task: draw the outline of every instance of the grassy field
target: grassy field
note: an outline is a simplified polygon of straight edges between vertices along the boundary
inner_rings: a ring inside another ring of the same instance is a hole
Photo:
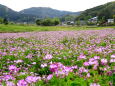
[[[107,27],[101,27],[87,26],[78,27],[74,26],[37,26],[23,25],[6,25],[0,24],[0,33],[9,32],[25,32],[38,31],[59,31],[72,30],[97,30],[111,28],[115,28],[115,26]]]

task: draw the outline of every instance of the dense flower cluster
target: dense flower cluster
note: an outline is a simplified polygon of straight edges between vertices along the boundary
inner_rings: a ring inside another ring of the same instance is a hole
[[[113,78],[115,74],[115,65],[114,42],[115,30],[111,29],[107,30],[100,30],[78,31],[62,31],[40,32],[18,33],[1,33],[0,38],[0,86],[52,86],[104,86],[112,86],[114,85],[113,80]]]
[[[48,58],[48,60],[53,58],[53,56],[49,54],[48,54],[42,59],[47,60]]]
[[[68,72],[73,72],[73,69],[77,69],[77,66],[67,67],[69,66],[64,66],[63,64],[59,63],[53,63],[51,64],[50,65],[50,71],[54,73],[54,75],[55,73],[57,77],[58,76],[63,77],[68,75],[70,73]]]
[[[18,72],[19,71],[19,67],[18,69],[15,65],[10,65],[9,67],[9,71],[14,72]]]
[[[101,86],[99,84],[95,83],[91,83],[90,86]]]

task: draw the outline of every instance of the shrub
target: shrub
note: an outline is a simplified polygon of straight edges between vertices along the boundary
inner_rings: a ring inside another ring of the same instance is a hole
[[[59,18],[54,18],[53,20],[53,24],[56,25],[60,24],[60,22]]]
[[[38,25],[47,26],[54,26],[59,24],[60,22],[61,21],[57,18],[51,19],[52,18],[48,18],[44,19],[40,20],[41,19],[36,20],[36,24]]]
[[[45,19],[41,22],[41,25],[46,26],[52,26],[53,25],[53,21],[49,18]]]
[[[3,24],[7,25],[8,23],[8,21],[5,17],[3,20]]]
[[[0,24],[4,23],[3,22],[3,18],[0,18]]]
[[[36,22],[37,25],[41,25],[42,20],[41,19],[37,19]]]

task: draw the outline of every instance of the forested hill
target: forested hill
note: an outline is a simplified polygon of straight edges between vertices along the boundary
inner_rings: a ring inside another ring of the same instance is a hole
[[[113,15],[115,15],[115,1],[112,2],[107,3],[103,5],[102,5],[89,9],[86,10],[80,14],[81,15],[77,17],[77,19],[84,20],[86,20],[92,17],[98,16],[100,20],[102,18],[108,19],[109,18],[113,18]]]
[[[28,13],[28,15],[24,14],[22,14],[11,9],[5,6],[0,4],[0,17],[2,18],[6,18],[10,21],[19,22],[34,21],[37,16],[33,15],[29,15]]]
[[[31,8],[25,9],[21,11],[20,12],[20,13],[25,14],[30,14],[38,16],[41,18],[49,17],[52,18],[57,17],[61,17],[67,15],[79,15],[80,13],[81,12],[76,12],[62,11],[58,10],[47,7],[33,7]]]
[[[52,18],[57,17],[61,17],[67,15],[78,15],[81,13],[79,12],[72,12],[64,11],[56,10],[51,8],[43,7],[34,7],[20,11],[21,12],[17,12],[11,9],[6,6],[0,4],[0,17],[5,18],[6,18],[10,21],[17,22],[36,22],[34,21],[38,18],[45,18],[49,17]]]

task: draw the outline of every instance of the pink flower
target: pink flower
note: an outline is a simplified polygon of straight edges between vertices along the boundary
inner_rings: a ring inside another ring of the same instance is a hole
[[[82,54],[78,57],[78,60],[85,59],[86,59],[86,56]]]
[[[16,51],[16,48],[10,48],[10,51]]]
[[[43,68],[47,66],[47,64],[45,63],[43,64],[41,64],[42,69]]]
[[[35,62],[32,63],[33,65],[37,63]]]
[[[99,48],[94,50],[97,52],[102,52],[103,51],[102,48]]]
[[[68,75],[68,73],[74,71],[72,70],[77,68],[77,66],[67,67],[69,66],[64,66],[63,64],[59,63],[54,63],[50,65],[50,71],[55,73],[57,77],[58,76],[62,76],[60,77],[64,76],[63,77]]]
[[[49,60],[53,58],[54,57],[50,54],[48,54],[42,59],[47,60]]]
[[[85,66],[89,66],[89,62],[84,62],[83,65]]]
[[[101,64],[103,65],[107,64],[107,59],[101,59]]]
[[[58,76],[63,77],[68,75],[70,71],[71,72],[74,70],[70,67],[67,67],[63,66],[63,68],[61,68],[57,71],[54,73]]]
[[[71,68],[73,69],[77,69],[79,67],[77,66],[72,66]]]
[[[98,56],[94,56],[95,61],[96,60],[101,58]]]
[[[96,65],[97,66],[99,64],[97,59],[96,61],[94,58],[90,58],[92,59],[89,59],[89,63],[88,61],[89,65]]]
[[[24,61],[22,60],[16,60],[13,62],[18,63],[22,63]]]
[[[111,76],[112,75],[112,71],[108,71],[107,74],[107,75]]]
[[[59,76],[63,77],[61,76],[65,76],[69,74],[67,73],[63,70],[59,70],[55,72],[55,73],[57,77]]]
[[[85,67],[80,67],[79,69],[79,73],[88,72],[88,69],[83,68]]]
[[[40,77],[28,76],[26,79],[27,82],[30,83],[36,82],[41,79]]]
[[[95,59],[94,58],[90,58],[89,61],[95,61]]]
[[[95,83],[91,83],[90,86],[101,86],[99,84]]]
[[[115,59],[115,55],[110,55],[112,56],[110,57]]]
[[[72,67],[64,67],[64,69],[62,69],[66,72],[65,73],[69,74],[68,73],[73,71]]]
[[[50,71],[53,72],[58,71],[58,65],[56,64],[51,64],[50,67]]]
[[[9,68],[9,70],[14,70],[18,68],[14,65],[10,65]]]
[[[28,86],[27,82],[24,80],[19,80],[17,84],[17,86]]]
[[[15,72],[19,71],[19,67],[18,69],[15,65],[11,65],[10,64],[9,69],[11,72]]]
[[[93,69],[96,70],[97,70],[98,65],[94,65]]]
[[[106,69],[108,68],[103,68],[104,71],[108,70]]]
[[[114,63],[115,61],[115,59],[110,59],[110,63]]]
[[[47,80],[51,80],[53,76],[52,74],[51,74],[47,76]]]
[[[15,84],[13,82],[9,81],[7,81],[6,84],[6,86],[15,86]]]
[[[26,58],[30,58],[31,59],[32,58],[32,54],[30,54],[26,56]]]
[[[115,58],[115,55],[111,55],[111,58]]]
[[[4,80],[6,81],[11,80],[15,80],[15,78],[11,75],[4,75]]]
[[[90,73],[87,73],[87,77],[89,78],[90,77]]]
[[[5,52],[0,52],[0,54],[4,56],[8,54]]]
[[[58,69],[63,67],[63,64],[59,63],[54,63],[50,65],[50,70],[51,72],[55,72],[59,70]]]

